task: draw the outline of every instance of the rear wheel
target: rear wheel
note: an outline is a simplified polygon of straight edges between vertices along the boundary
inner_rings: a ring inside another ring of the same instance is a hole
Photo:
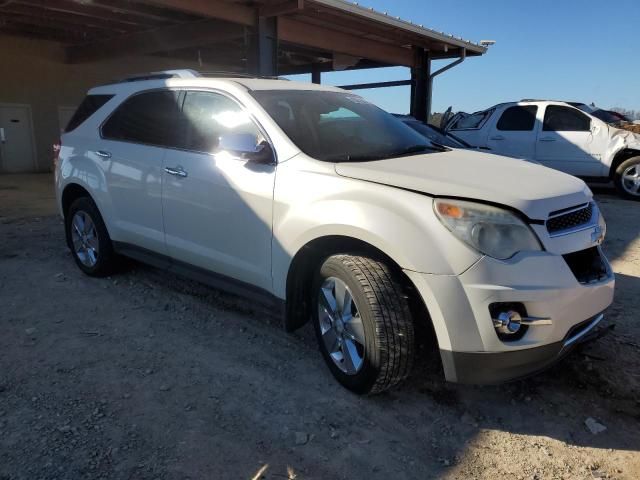
[[[621,163],[617,168],[614,175],[614,182],[619,194],[623,197],[634,200],[640,200],[640,156],[636,156],[628,159]]]
[[[401,383],[409,374],[414,360],[414,327],[407,298],[396,275],[385,263],[365,257],[348,255],[334,255],[325,261],[316,275],[313,291],[315,329],[321,351],[329,368],[337,380],[348,389],[360,394],[372,394],[381,392]]]
[[[115,263],[115,256],[110,238],[102,218],[94,202],[89,197],[82,197],[75,200],[71,205],[65,217],[67,239],[75,261],[79,268],[88,275],[100,277],[109,275],[113,272]]]

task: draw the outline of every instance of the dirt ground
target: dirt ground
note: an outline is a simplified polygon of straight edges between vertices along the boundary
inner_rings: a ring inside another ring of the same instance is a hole
[[[108,279],[89,279],[77,269],[64,243],[62,223],[53,210],[50,175],[23,177],[0,176],[0,479],[356,479],[500,478],[545,479],[640,478],[640,204],[619,199],[604,189],[597,196],[610,225],[605,249],[618,275],[616,299],[606,319],[617,326],[612,333],[534,378],[497,387],[458,386],[445,383],[434,357],[423,353],[410,381],[398,391],[370,398],[357,397],[338,386],[323,363],[310,326],[287,335],[277,322],[242,300],[138,264],[123,273]]]

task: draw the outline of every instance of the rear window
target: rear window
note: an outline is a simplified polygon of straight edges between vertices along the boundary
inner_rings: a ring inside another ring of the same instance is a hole
[[[73,131],[92,115],[115,95],[108,95],[104,94],[102,95],[87,95],[78,108],[63,131],[66,133]]]
[[[122,103],[102,127],[102,135],[105,139],[131,142],[159,146],[174,146],[177,142],[176,136],[179,136],[180,116],[179,93],[172,91],[152,91],[134,95]]]
[[[515,106],[507,108],[503,113],[497,124],[497,129],[503,131],[532,131],[535,125],[537,110],[537,106],[530,105],[528,106]]]

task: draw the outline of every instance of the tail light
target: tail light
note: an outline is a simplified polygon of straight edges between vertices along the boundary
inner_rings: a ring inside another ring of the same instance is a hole
[[[53,163],[54,171],[57,167],[57,163],[58,164],[61,147],[61,139],[59,139],[58,142],[54,143],[52,148],[53,152]]]

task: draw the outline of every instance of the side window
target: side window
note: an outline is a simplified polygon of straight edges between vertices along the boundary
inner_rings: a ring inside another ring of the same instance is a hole
[[[543,124],[543,131],[590,131],[591,123],[591,119],[586,115],[575,109],[558,105],[549,105],[546,109]]]
[[[79,106],[63,131],[66,133],[73,131],[98,110],[115,95],[101,94],[99,95],[87,95],[83,101]]]
[[[124,101],[102,127],[102,135],[105,139],[126,141],[159,146],[176,146],[177,143],[180,107],[179,102],[179,92],[169,91],[153,91],[135,95]]]
[[[534,129],[537,111],[537,106],[533,105],[528,105],[526,106],[513,106],[508,108],[504,111],[497,124],[497,129],[503,131],[530,131]]]
[[[183,122],[187,122],[184,128],[185,134],[185,144],[183,148],[200,152],[211,153],[217,150],[220,137],[225,134],[251,134],[255,139],[257,145],[262,140],[262,135],[248,113],[241,108],[236,102],[223,95],[211,92],[188,91],[183,106]]]

